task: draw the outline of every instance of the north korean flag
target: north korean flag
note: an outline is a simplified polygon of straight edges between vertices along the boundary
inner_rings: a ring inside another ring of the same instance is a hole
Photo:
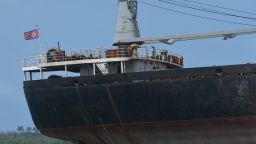
[[[39,30],[38,29],[34,29],[34,30],[27,32],[24,33],[25,40],[30,40],[34,39],[39,38]]]

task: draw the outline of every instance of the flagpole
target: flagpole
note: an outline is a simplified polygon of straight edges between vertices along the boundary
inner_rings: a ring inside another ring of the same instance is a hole
[[[39,34],[39,41],[40,51],[40,55],[44,54],[43,53],[43,48],[41,40],[41,37],[39,25],[36,25],[37,30]]]
[[[40,49],[40,53],[38,59],[39,57],[38,62],[41,63],[43,62],[43,48],[41,40],[40,30],[39,25],[36,25],[36,26],[38,33],[39,43]],[[40,69],[40,71],[41,71],[41,70]]]

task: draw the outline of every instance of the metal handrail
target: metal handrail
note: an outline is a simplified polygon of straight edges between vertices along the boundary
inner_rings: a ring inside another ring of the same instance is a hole
[[[71,50],[70,53],[64,53],[52,55],[42,54],[37,56],[25,57],[24,57],[22,61],[22,65],[23,67],[27,67],[38,66],[39,64],[43,64],[52,62],[71,61],[77,60],[92,59],[110,58],[119,57],[133,57],[147,59],[163,61],[175,63],[179,65],[183,65],[183,57],[177,54],[171,53],[167,51],[169,50],[163,49],[156,49],[155,47],[141,46],[135,51],[137,52],[133,53],[132,53],[129,48],[130,47],[120,48],[95,48],[76,50]]]

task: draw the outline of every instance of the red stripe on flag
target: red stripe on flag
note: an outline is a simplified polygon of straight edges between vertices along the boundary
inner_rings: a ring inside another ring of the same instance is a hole
[[[39,33],[38,29],[34,29],[34,30],[27,32],[24,33],[24,36],[25,40],[30,40],[34,39],[39,38]]]

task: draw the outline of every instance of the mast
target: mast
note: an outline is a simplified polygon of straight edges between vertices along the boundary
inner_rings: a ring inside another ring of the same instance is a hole
[[[136,38],[140,37],[139,28],[138,29],[137,18],[137,0],[118,0],[118,6],[115,32],[114,37],[114,43],[115,43],[122,39]]]

